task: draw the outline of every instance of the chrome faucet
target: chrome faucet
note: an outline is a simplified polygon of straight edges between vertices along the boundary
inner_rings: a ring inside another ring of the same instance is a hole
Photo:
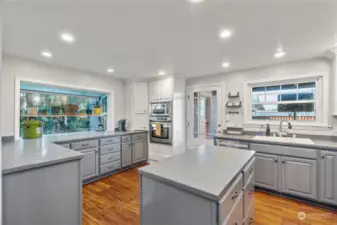
[[[283,122],[287,122],[288,124],[288,129],[292,129],[292,127],[291,123],[287,120],[282,120],[280,121],[279,130],[279,135],[281,138],[283,134],[287,134],[287,133],[282,131],[282,126]]]

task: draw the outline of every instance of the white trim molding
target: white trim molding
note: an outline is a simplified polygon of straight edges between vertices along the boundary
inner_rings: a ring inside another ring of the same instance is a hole
[[[316,82],[316,121],[307,122],[299,121],[291,121],[292,125],[295,126],[295,129],[308,129],[309,126],[313,129],[324,129],[322,130],[330,129],[330,123],[331,123],[329,115],[330,110],[329,105],[329,78],[326,73],[316,73],[314,74],[305,74],[286,76],[282,76],[282,78],[271,78],[260,80],[249,81],[244,83],[244,124],[245,130],[256,130],[257,126],[268,123],[273,126],[274,126],[280,123],[280,121],[275,121],[271,120],[265,121],[253,121],[251,118],[251,88],[255,86],[271,85],[275,84],[279,85],[284,83],[314,81]]]
[[[221,124],[222,130],[225,126],[224,106],[225,104],[224,102],[226,98],[225,89],[225,85],[224,81],[219,83],[211,83],[203,85],[190,85],[186,87],[186,130],[187,136],[186,134],[187,142],[187,147],[196,146],[200,145],[201,144],[197,141],[193,141],[192,135],[193,133],[193,129],[192,125],[193,117],[192,118],[193,113],[192,109],[193,105],[193,100],[194,98],[192,94],[194,92],[199,92],[203,91],[216,90],[219,94],[219,99],[217,99],[218,104],[217,109],[217,127],[218,129],[218,124]],[[189,95],[191,95],[189,100]]]
[[[114,109],[113,111],[114,103],[114,92],[110,90],[91,88],[86,86],[74,85],[66,83],[55,82],[39,80],[27,78],[15,77],[15,111],[14,109],[15,117],[14,122],[15,128],[14,126],[15,135],[14,133],[15,140],[19,140],[20,138],[20,83],[23,82],[32,82],[30,83],[49,85],[61,87],[66,88],[81,90],[85,90],[97,92],[102,92],[107,94],[107,100],[109,103],[107,107],[107,130],[111,130],[113,131],[115,126],[114,119]]]

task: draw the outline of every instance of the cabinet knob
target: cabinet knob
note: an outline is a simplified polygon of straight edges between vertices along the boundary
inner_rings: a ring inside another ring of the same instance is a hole
[[[285,164],[285,161],[282,161],[283,164]]]
[[[273,161],[276,163],[279,161],[276,159]]]
[[[323,155],[320,157],[323,159],[326,157]]]

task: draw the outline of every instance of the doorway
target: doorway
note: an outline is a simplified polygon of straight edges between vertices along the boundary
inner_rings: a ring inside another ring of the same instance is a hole
[[[199,146],[204,144],[209,145],[213,145],[213,138],[218,128],[222,126],[222,122],[221,111],[222,111],[221,98],[222,95],[220,86],[208,86],[210,87],[196,88],[190,88],[188,92],[188,109],[187,122],[188,130],[187,128],[188,136],[188,147]]]

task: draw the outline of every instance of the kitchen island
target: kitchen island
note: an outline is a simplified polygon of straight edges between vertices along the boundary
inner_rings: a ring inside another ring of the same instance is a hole
[[[249,224],[253,219],[254,168],[254,151],[239,150],[235,149],[210,146],[201,146],[174,157],[145,167],[140,169],[141,183],[141,225],[170,225],[174,224],[195,225],[202,225],[243,224],[241,223]]]
[[[39,139],[24,140],[4,142],[2,159],[3,189],[3,219],[4,225],[21,224],[31,225],[44,224],[57,224],[78,225],[82,223],[82,184],[90,182],[112,174],[140,163],[147,161],[147,131],[132,131],[130,132],[85,132],[51,135],[47,135]]]

